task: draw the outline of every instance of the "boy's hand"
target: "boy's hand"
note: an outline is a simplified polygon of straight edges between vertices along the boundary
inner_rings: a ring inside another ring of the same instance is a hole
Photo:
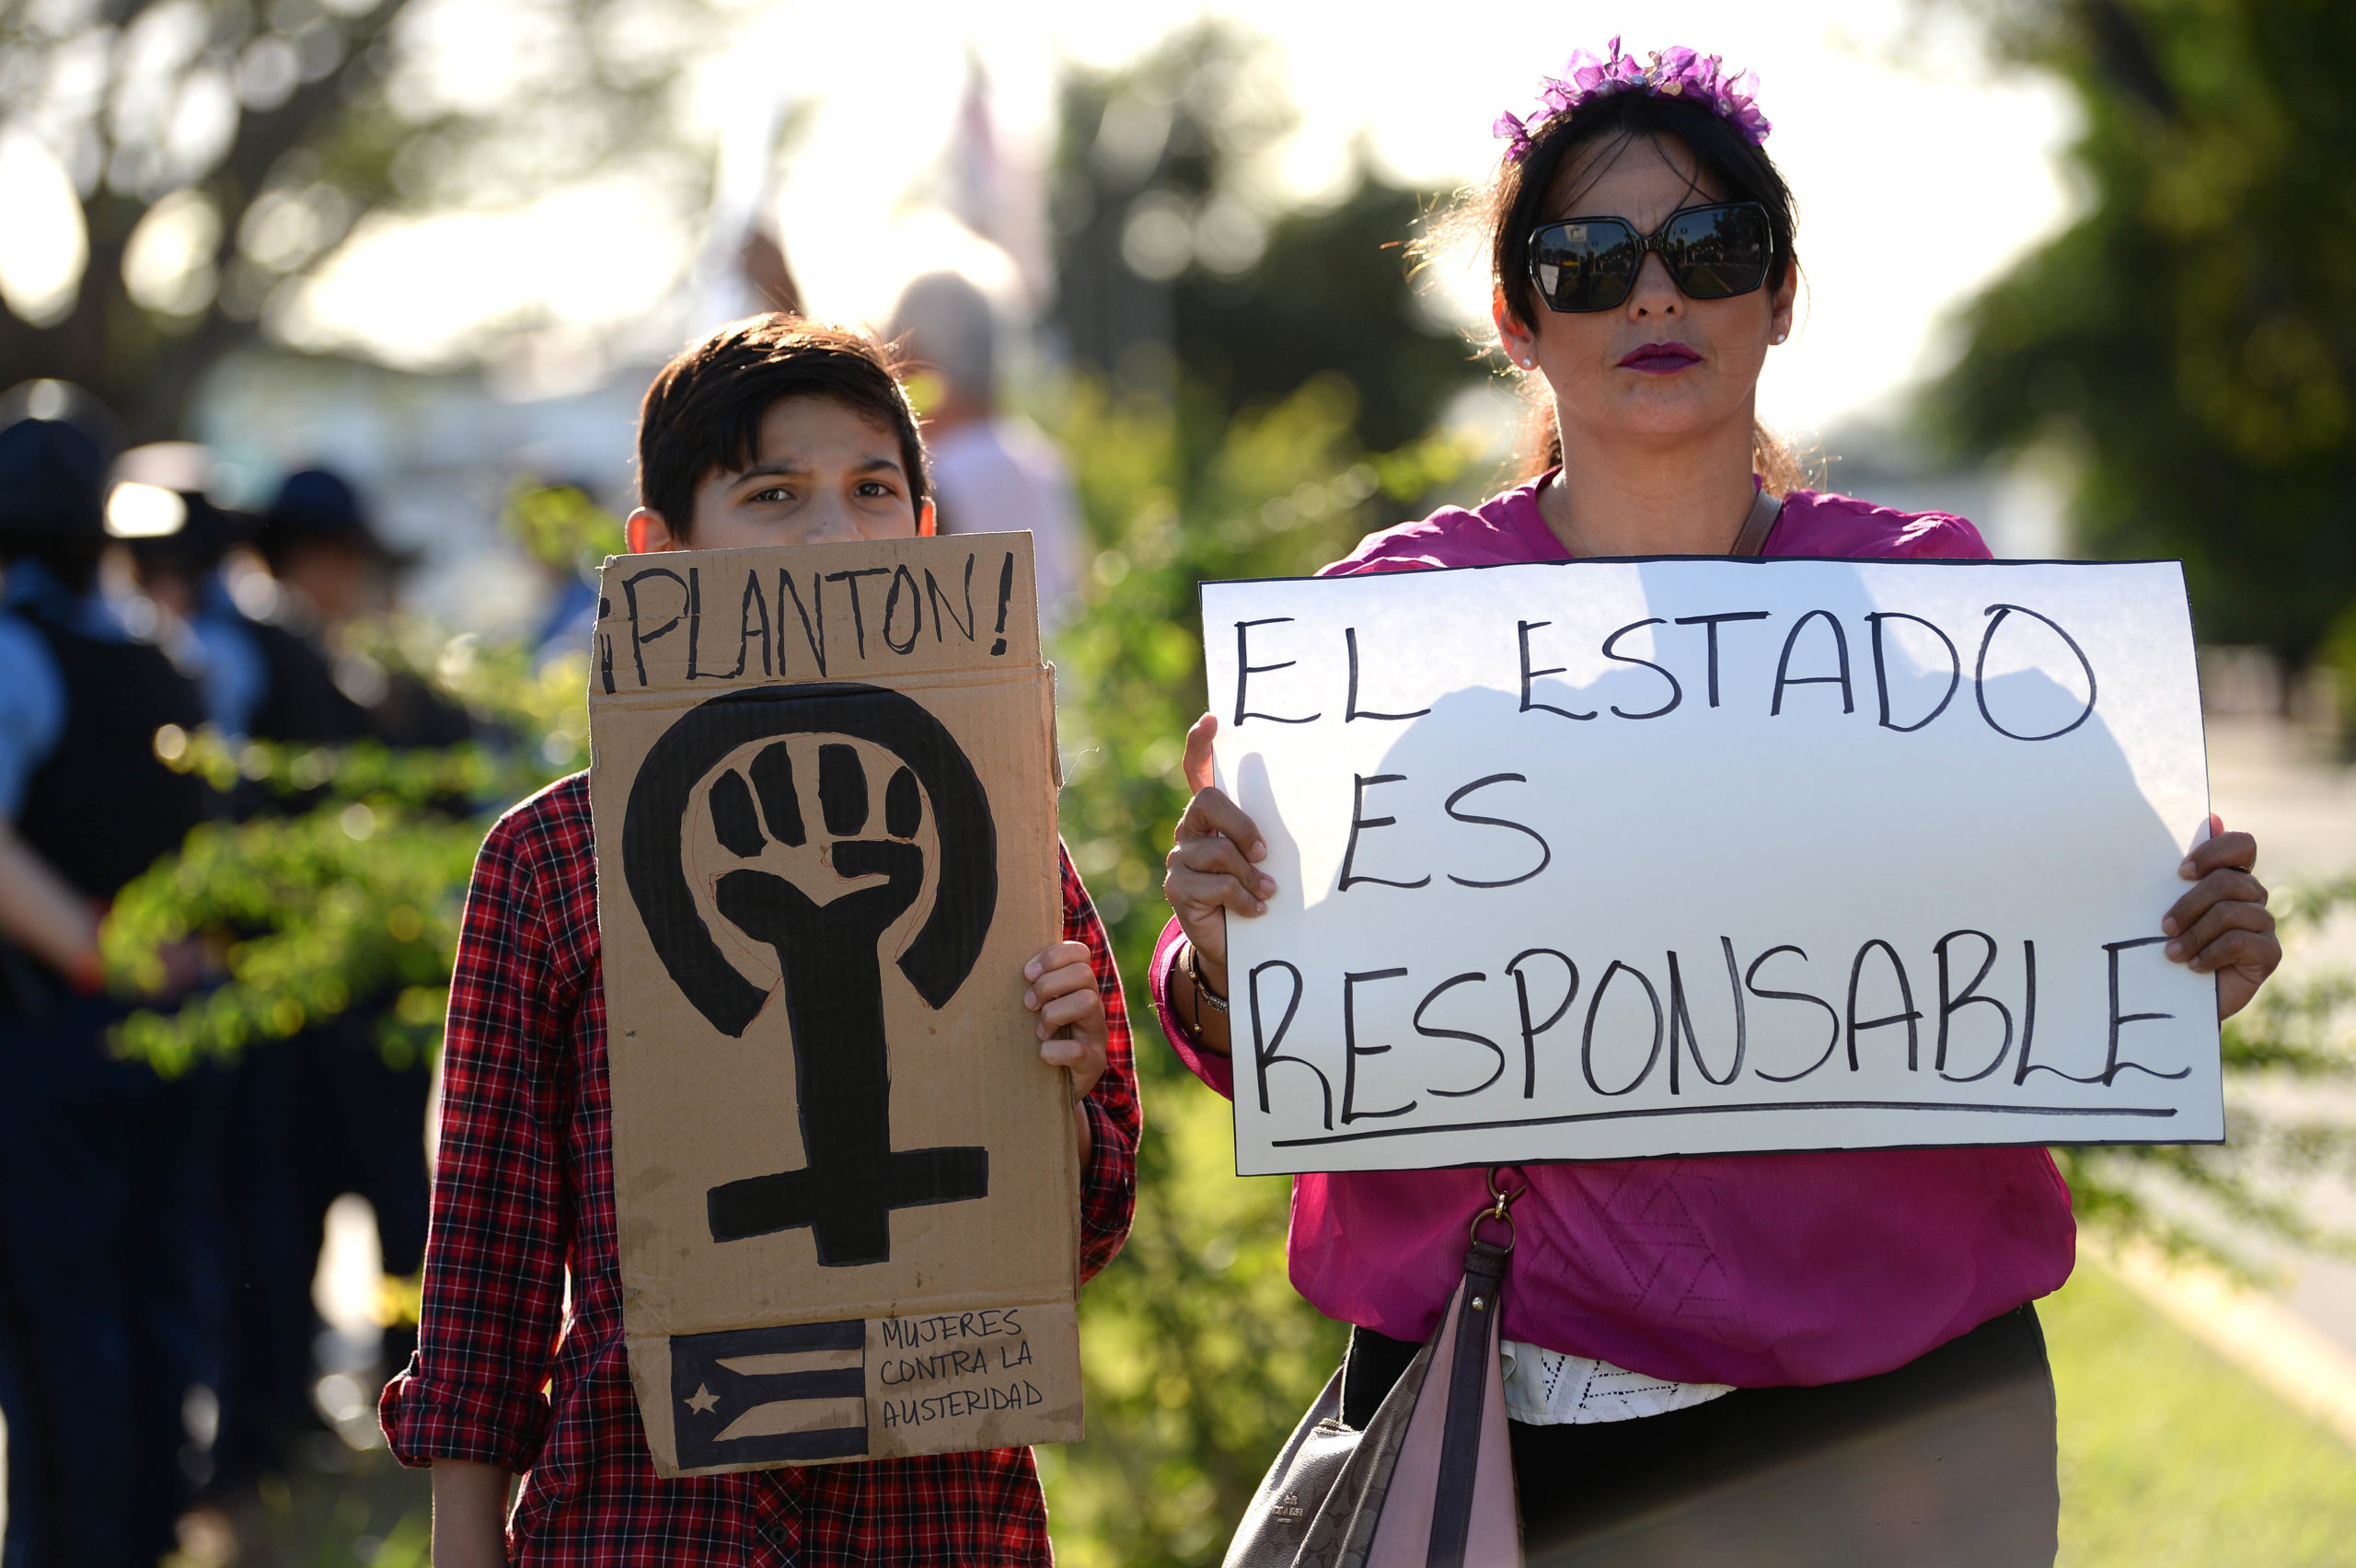
[[[2172,939],[2165,951],[2169,959],[2185,963],[2195,973],[2216,974],[2220,1020],[2244,1008],[2282,960],[2281,947],[2274,933],[2275,920],[2266,907],[2269,893],[2251,872],[2258,851],[2254,837],[2246,832],[2226,832],[2221,819],[2212,814],[2210,838],[2195,847],[2179,869],[2184,879],[2197,883],[2166,913],[2161,933]]]
[[[1029,986],[1023,997],[1025,1008],[1039,1015],[1040,1056],[1047,1065],[1070,1068],[1077,1098],[1088,1095],[1107,1066],[1107,1020],[1085,944],[1065,940],[1044,949],[1026,963],[1023,973]]]
[[[1083,1171],[1092,1153],[1092,1137],[1085,1112],[1080,1103],[1104,1073],[1107,1065],[1108,1026],[1103,1000],[1085,944],[1064,940],[1044,949],[1026,963],[1023,973],[1028,985],[1023,998],[1025,1007],[1039,1017],[1040,1058],[1049,1066],[1069,1068],[1075,1090],[1073,1112],[1076,1142]]]

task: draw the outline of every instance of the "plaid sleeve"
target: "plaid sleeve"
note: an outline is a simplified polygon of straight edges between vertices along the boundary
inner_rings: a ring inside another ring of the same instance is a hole
[[[1142,1122],[1129,1024],[1122,986],[1107,934],[1067,849],[1060,854],[1065,940],[1085,944],[1105,1009],[1107,1022],[1107,1068],[1082,1104],[1090,1124],[1093,1152],[1082,1180],[1082,1278],[1092,1277],[1118,1253],[1128,1233],[1134,1211],[1137,1179],[1136,1159]]]
[[[546,1394],[561,1310],[567,1225],[559,1001],[533,841],[534,807],[530,803],[502,819],[477,858],[456,958],[443,1061],[440,1133],[417,1348],[410,1366],[386,1388],[378,1412],[391,1448],[403,1464],[421,1465],[444,1457],[528,1470],[543,1443],[550,1414]]]

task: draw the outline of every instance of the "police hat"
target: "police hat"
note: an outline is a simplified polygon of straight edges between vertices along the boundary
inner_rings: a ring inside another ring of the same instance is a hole
[[[112,441],[110,418],[89,395],[66,383],[44,380],[24,384],[0,396],[0,534],[103,537],[106,481]]]
[[[352,487],[338,474],[318,467],[290,474],[260,520],[260,545],[266,556],[272,556],[294,542],[343,543],[364,550],[390,565],[413,564],[414,554],[391,549],[373,532]]]

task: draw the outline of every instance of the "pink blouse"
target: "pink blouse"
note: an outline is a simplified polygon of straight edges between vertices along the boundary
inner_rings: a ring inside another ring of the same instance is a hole
[[[2074,1228],[2067,1189],[2044,1148],[1999,1147],[1836,1152],[1576,1162],[1520,1166],[1530,1185],[1514,1209],[1518,1243],[1506,1299],[1503,1335],[1676,1382],[1755,1386],[1837,1383],[1888,1370],[2065,1282],[2074,1262]],[[1412,1342],[1429,1336],[1460,1274],[1466,1223],[1486,1194],[1482,1170],[1300,1174],[1294,1183],[1289,1238],[1290,1278],[1299,1293],[1327,1316]],[[1568,559],[1539,511],[1535,480],[1469,511],[1456,507],[1370,536],[1322,576]],[[1989,558],[1971,524],[1946,513],[1902,513],[1835,494],[1791,492],[1763,553],[1849,559]],[[1163,1029],[1187,1068],[1231,1099],[1231,1063],[1195,1046],[1170,1010],[1171,978],[1182,935],[1173,919],[1156,948],[1150,987]]]

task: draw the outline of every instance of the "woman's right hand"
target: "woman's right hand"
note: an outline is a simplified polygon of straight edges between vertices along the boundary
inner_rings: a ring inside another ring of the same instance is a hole
[[[1250,917],[1265,912],[1265,898],[1276,892],[1276,883],[1257,867],[1268,853],[1262,835],[1249,816],[1213,784],[1212,743],[1218,728],[1218,719],[1207,712],[1190,728],[1183,764],[1192,797],[1175,829],[1173,847],[1166,858],[1165,895],[1196,955],[1204,980],[1222,993],[1227,993],[1227,916],[1231,911]]]

